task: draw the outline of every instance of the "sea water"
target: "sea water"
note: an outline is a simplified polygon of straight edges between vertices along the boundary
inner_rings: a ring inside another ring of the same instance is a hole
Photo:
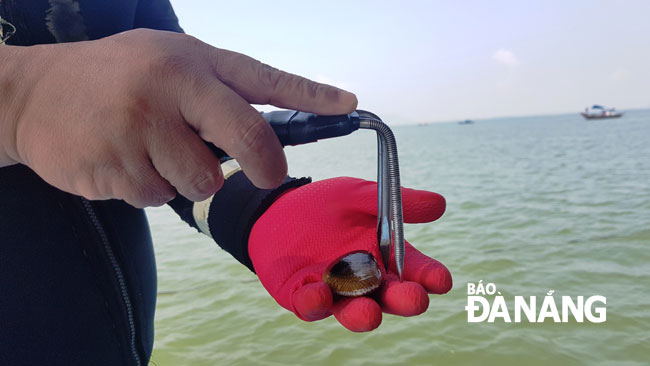
[[[441,219],[430,224],[406,225],[405,236],[415,247],[446,264],[454,277],[454,288],[446,295],[432,295],[429,310],[421,316],[404,318],[385,314],[380,328],[368,333],[354,334],[341,327],[333,317],[313,323],[303,322],[274,302],[254,275],[211,241],[186,225],[167,207],[148,210],[158,263],[159,287],[153,360],[156,365],[483,365],[648,365],[650,353],[650,110],[629,111],[621,119],[585,121],[578,114],[484,120],[468,125],[444,123],[421,126],[395,126],[403,185],[438,192],[447,198],[447,211]],[[493,283],[504,298],[536,296],[541,299],[553,290],[559,306],[561,296],[605,296],[607,321],[598,323],[572,321],[556,323],[550,318],[541,323],[467,322],[468,283]],[[376,172],[376,137],[372,131],[359,131],[349,136],[286,149],[291,174],[320,180],[341,175],[374,180]]]

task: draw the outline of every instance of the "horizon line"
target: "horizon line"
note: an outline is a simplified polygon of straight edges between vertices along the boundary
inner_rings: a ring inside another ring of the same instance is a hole
[[[500,119],[522,118],[545,117],[555,116],[570,115],[579,115],[581,112],[556,112],[554,113],[534,114],[512,115],[506,115],[468,119],[439,120],[437,121],[415,121],[396,124],[394,125],[400,125],[404,126],[411,125],[429,124],[446,123],[456,123],[460,121],[468,120],[475,121],[486,121]],[[650,106],[648,107],[641,107],[633,108],[618,109],[616,110],[626,112],[629,111],[633,111],[650,110]]]

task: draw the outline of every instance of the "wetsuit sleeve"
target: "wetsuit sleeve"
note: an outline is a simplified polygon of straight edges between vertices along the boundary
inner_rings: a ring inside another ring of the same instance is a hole
[[[253,226],[257,220],[272,204],[279,196],[291,189],[310,183],[311,178],[300,178],[286,177],[284,181],[277,189],[260,189],[254,186],[241,170],[234,160],[229,160],[225,157],[222,164],[225,179],[224,184],[218,192],[207,200],[195,203],[179,195],[173,200],[169,204],[182,219],[200,232],[214,239],[219,246],[231,254],[234,258],[254,272],[253,265],[248,253],[248,239]]]
[[[185,31],[180,27],[178,19],[169,0],[139,0],[134,24],[134,28],[147,28],[151,29],[171,31],[181,33]]]

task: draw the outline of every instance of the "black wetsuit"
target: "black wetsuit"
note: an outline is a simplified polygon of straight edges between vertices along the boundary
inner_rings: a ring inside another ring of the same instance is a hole
[[[116,200],[91,202],[51,187],[23,164],[0,168],[0,365],[147,365],[153,348],[153,326],[156,297],[156,271],[154,254],[147,221],[143,211]],[[0,0],[0,15],[16,26],[17,32],[8,43],[25,46],[37,44],[99,39],[119,32],[141,27],[182,32],[172,8],[167,0]],[[215,239],[238,260],[253,269],[246,249],[248,233],[255,219],[272,201],[273,197],[290,187],[308,182],[290,179],[279,189],[271,191],[257,190],[240,171],[227,182],[214,199],[211,207],[219,207],[218,213],[210,214],[210,229]],[[170,204],[186,222],[195,226],[191,213],[192,203],[179,196]]]

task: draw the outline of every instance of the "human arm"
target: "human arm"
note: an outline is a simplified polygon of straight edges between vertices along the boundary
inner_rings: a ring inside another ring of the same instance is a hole
[[[1,156],[3,167],[16,162],[27,165],[49,183],[62,190],[92,199],[120,198],[137,207],[162,204],[173,198],[177,192],[192,200],[202,200],[212,195],[223,183],[217,159],[201,140],[210,142],[236,157],[253,183],[264,188],[276,187],[286,176],[286,162],[280,145],[272,130],[249,103],[268,104],[326,114],[348,113],[356,108],[356,97],[350,93],[283,72],[238,53],[215,48],[187,35],[148,30],[134,30],[95,41],[1,49],[11,61],[2,69],[3,97],[0,102]]]
[[[21,47],[5,46],[0,50],[3,58],[2,66],[0,69],[0,168],[6,166],[12,165],[17,162],[10,156],[9,151],[15,151],[15,126],[10,120],[12,115],[16,115],[20,109],[19,101],[25,99],[25,89],[20,86],[26,81],[28,67],[24,62],[27,58],[21,50]]]

